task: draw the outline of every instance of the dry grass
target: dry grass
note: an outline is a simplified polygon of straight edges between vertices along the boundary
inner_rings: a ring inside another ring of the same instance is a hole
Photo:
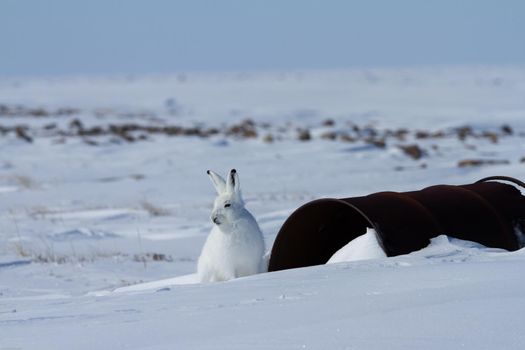
[[[146,253],[142,254],[136,254],[133,256],[133,260],[137,262],[144,262],[142,263],[149,261],[159,261],[172,262],[173,258],[169,255],[168,255],[161,253]]]
[[[37,188],[36,182],[29,177],[24,175],[14,175],[12,178],[16,185],[24,189],[32,189]]]
[[[510,164],[510,161],[503,159],[466,159],[459,161],[457,165],[459,167],[474,167],[488,165],[503,165]]]
[[[45,219],[48,214],[50,214],[54,213],[53,211],[44,206],[33,206],[35,207],[26,208],[26,212],[28,216],[34,219]]]
[[[166,216],[170,215],[170,211],[168,209],[162,208],[153,204],[152,203],[145,200],[141,202],[141,207],[146,211],[152,216]]]
[[[41,251],[37,251],[31,248],[27,247],[21,242],[17,242],[13,244],[13,248],[17,255],[24,258],[29,258],[33,263],[51,264],[55,264],[59,265],[64,264],[92,263],[100,259],[116,259],[128,259],[135,262],[140,262],[146,265],[149,262],[173,262],[174,260],[172,256],[161,253],[150,253],[152,252],[129,255],[131,254],[119,252],[94,252],[90,254],[82,254],[80,255],[73,252],[71,254],[57,253],[51,248],[47,247]]]
[[[13,247],[17,255],[21,257],[31,257],[32,255],[30,251],[20,242],[17,242],[13,244]]]

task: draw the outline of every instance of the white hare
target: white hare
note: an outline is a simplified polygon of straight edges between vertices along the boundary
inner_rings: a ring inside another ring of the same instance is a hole
[[[207,171],[218,194],[215,200],[211,216],[214,225],[205,243],[198,261],[197,272],[201,282],[210,282],[223,281],[235,278],[259,273],[264,269],[263,256],[265,249],[263,235],[254,217],[245,207],[241,196],[239,180],[236,170],[232,169],[229,174],[226,181],[219,175],[209,170]]]

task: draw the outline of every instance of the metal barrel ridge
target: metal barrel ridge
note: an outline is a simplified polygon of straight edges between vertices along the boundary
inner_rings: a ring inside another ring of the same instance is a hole
[[[489,247],[502,248],[511,251],[521,248],[520,241],[515,231],[518,227],[525,235],[525,197],[514,185],[525,188],[525,183],[517,179],[504,176],[494,176],[482,179],[472,184],[460,185],[438,185],[411,192],[380,192],[364,196],[339,199],[329,198],[315,200],[305,204],[292,213],[282,226],[275,240],[270,256],[269,271],[274,271],[322,264],[326,263],[333,254],[349,242],[366,232],[367,228],[374,228],[381,246],[389,257],[409,253],[423,248],[429,244],[431,238],[442,234],[461,239],[474,241]],[[512,182],[513,186],[499,181]]]

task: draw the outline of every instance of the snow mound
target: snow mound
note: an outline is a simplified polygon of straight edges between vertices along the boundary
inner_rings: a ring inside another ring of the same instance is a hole
[[[156,291],[160,291],[169,290],[169,287],[177,285],[197,284],[199,281],[198,275],[195,273],[193,274],[184,275],[171,278],[165,279],[144,283],[137,284],[119,288],[115,289],[113,292],[119,293],[126,292],[138,292],[155,290]]]
[[[328,264],[333,263],[356,261],[383,258],[387,256],[379,244],[377,239],[375,230],[368,228],[365,234],[356,238],[340,249],[329,259]]]
[[[494,248],[488,248],[478,243],[454,238],[443,235],[433,238],[428,246],[418,251],[396,257],[390,260],[392,266],[410,266],[418,263],[416,261],[425,261],[425,264],[436,262],[438,263],[449,262],[463,262],[471,260],[474,256],[483,261],[483,257],[488,257],[493,253],[500,253],[504,252],[508,253],[506,250]],[[368,229],[364,235],[358,237],[350,242],[334,254],[329,260],[327,264],[369,260],[386,258],[386,255],[380,246],[376,237],[376,232],[372,229]],[[170,291],[172,286],[198,284],[200,283],[197,273],[193,273],[176,277],[158,280],[121,287],[110,291],[106,290],[87,293],[88,295],[99,296],[103,296],[115,293],[148,293],[153,292]],[[377,266],[386,266],[386,259]],[[268,258],[269,252],[264,256]]]
[[[148,282],[135,284],[114,289],[110,291],[108,290],[103,290],[91,292],[87,293],[88,296],[104,296],[109,295],[113,293],[131,293],[154,292],[160,292],[167,291],[171,290],[171,287],[179,285],[187,285],[196,284],[200,283],[197,273],[192,273],[194,274],[189,274],[175,277]]]
[[[418,251],[408,254],[415,257],[443,262],[461,262],[469,260],[475,256],[489,256],[493,253],[508,253],[507,250],[496,248],[490,248],[476,242],[468,241],[455,238],[444,235],[440,235],[432,239],[428,246]]]
[[[55,233],[50,234],[49,238],[55,241],[85,240],[96,240],[110,238],[116,238],[120,236],[111,232],[106,231],[97,229],[83,228],[76,228],[71,230]]]
[[[428,246],[418,251],[407,254],[414,257],[426,259],[434,259],[442,261],[458,262],[468,260],[473,256],[484,255],[489,255],[492,253],[498,253],[507,252],[505,249],[489,248],[476,242],[468,241],[455,238],[444,235],[440,235],[432,239]],[[335,253],[326,264],[346,262],[385,258],[386,256],[377,239],[375,230],[369,228],[365,234],[354,239]]]

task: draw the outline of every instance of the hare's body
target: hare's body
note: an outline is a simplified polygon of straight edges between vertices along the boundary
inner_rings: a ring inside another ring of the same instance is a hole
[[[197,268],[198,275],[202,282],[216,282],[259,273],[263,271],[264,240],[260,229],[254,217],[244,207],[240,192],[237,174],[233,169],[228,178],[228,185],[220,176],[208,171],[219,195],[216,199],[211,217],[214,224],[200,255]]]
[[[202,282],[209,282],[222,281],[244,276],[260,273],[262,266],[262,258],[264,251],[264,244],[262,235],[246,234],[246,232],[255,232],[260,231],[257,224],[254,219],[251,220],[239,220],[235,229],[231,232],[226,234],[222,232],[218,225],[214,225],[207,239],[198,262],[198,273]]]

